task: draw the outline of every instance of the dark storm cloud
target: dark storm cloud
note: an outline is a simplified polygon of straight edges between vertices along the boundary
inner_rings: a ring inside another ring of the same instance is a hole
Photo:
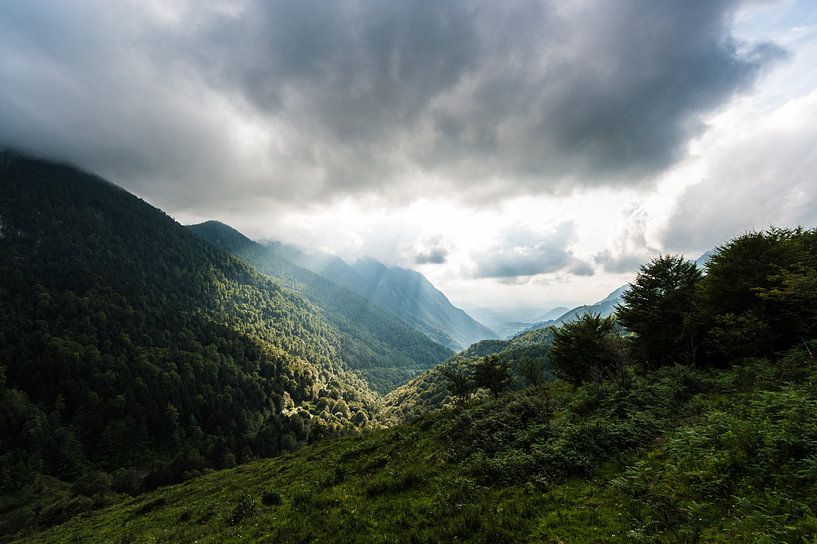
[[[770,44],[738,44],[729,33],[736,1],[687,1],[486,2],[465,0],[369,1],[258,1],[210,4],[6,1],[0,9],[0,143],[69,160],[107,175],[170,206],[203,209],[257,196],[284,201],[328,198],[360,192],[411,195],[420,190],[409,181],[426,175],[440,182],[430,189],[467,190],[468,195],[554,191],[569,182],[584,185],[638,183],[677,160],[690,137],[701,130],[700,117],[750,85],[761,68],[781,52]]]
[[[448,251],[443,248],[434,248],[417,254],[414,259],[415,264],[444,264],[447,259]]]

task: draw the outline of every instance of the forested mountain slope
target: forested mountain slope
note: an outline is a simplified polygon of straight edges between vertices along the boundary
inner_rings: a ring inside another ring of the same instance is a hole
[[[160,211],[114,185],[70,167],[3,152],[0,156],[0,484],[3,492],[27,488],[45,474],[71,482],[90,475],[129,492],[188,477],[205,468],[229,466],[259,455],[272,455],[322,435],[364,427],[376,411],[377,397],[344,363],[344,334],[321,317],[321,313],[301,296],[198,237]]]
[[[430,412],[455,404],[457,400],[448,387],[449,380],[444,373],[449,369],[463,372],[470,380],[476,366],[487,356],[495,356],[498,361],[508,369],[510,380],[509,387],[518,388],[526,385],[523,370],[524,365],[534,363],[549,371],[548,351],[553,338],[553,331],[547,327],[523,333],[509,340],[487,340],[476,343],[437,366],[424,372],[404,385],[389,393],[384,399],[385,409],[385,417],[397,421],[408,421]],[[487,398],[487,392],[483,391],[480,397]]]
[[[415,375],[452,355],[450,350],[430,340],[427,336],[389,312],[382,310],[357,292],[340,286],[326,278],[299,266],[284,258],[276,248],[256,243],[229,226],[213,221],[188,227],[198,235],[231,254],[244,259],[258,271],[280,279],[285,286],[302,295],[315,305],[327,321],[343,333],[340,337],[340,356],[376,390],[384,394]]]
[[[292,246],[273,244],[287,258],[329,279],[362,295],[380,307],[395,314],[419,329],[436,342],[456,351],[464,348],[479,340],[497,338],[496,333],[475,320],[464,311],[453,304],[421,274],[415,271],[396,267],[389,267],[373,259],[362,259],[349,264],[337,257],[306,252]]]
[[[616,319],[587,315],[557,328],[535,330],[508,341],[483,341],[420,377],[438,372],[445,381],[442,408],[419,416],[399,414],[411,422],[351,437],[331,439],[281,458],[253,462],[135,497],[114,493],[97,478],[79,481],[36,502],[15,507],[5,495],[0,503],[2,527],[13,528],[20,542],[325,542],[576,542],[813,542],[817,537],[817,447],[817,359],[817,230],[772,229],[743,235],[719,247],[707,264],[707,275],[686,259],[666,254],[643,266],[622,299]],[[4,422],[16,415],[18,393],[3,391]],[[434,401],[442,380],[431,379],[420,400]],[[484,393],[460,387],[464,376]],[[52,481],[41,479],[35,484],[47,490]]]

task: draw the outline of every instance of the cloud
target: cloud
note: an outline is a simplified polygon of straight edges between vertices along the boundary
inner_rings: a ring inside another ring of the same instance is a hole
[[[443,264],[446,262],[448,251],[443,248],[434,248],[417,254],[414,259],[415,264]]]
[[[770,43],[740,43],[729,33],[737,1],[657,2],[588,0],[584,2],[434,0],[402,1],[236,0],[213,3],[132,2],[21,2],[5,4],[0,13],[0,144],[75,162],[110,178],[170,209],[207,211],[226,207],[245,208],[261,199],[289,206],[368,193],[404,198],[430,192],[455,192],[472,198],[493,199],[524,193],[548,193],[575,186],[641,184],[684,154],[688,139],[702,130],[701,117],[751,86],[759,71],[782,53]]]
[[[595,263],[601,265],[604,271],[617,274],[634,272],[660,253],[660,249],[648,239],[647,233],[650,227],[653,218],[642,203],[633,202],[623,208],[620,213],[619,224],[617,232],[608,243],[608,247],[594,255]]]
[[[595,271],[592,265],[589,263],[580,259],[574,259],[573,261],[567,270],[569,273],[578,276],[590,276],[594,275]]]
[[[721,129],[708,136],[703,145],[708,146],[711,153],[701,180],[687,189],[682,196],[663,233],[663,244],[671,251],[684,251],[696,255],[748,230],[766,228],[770,225],[817,227],[817,123],[817,90],[810,94],[788,102],[764,116],[759,116],[751,109],[741,110],[722,124]],[[743,127],[738,133],[731,129],[736,123]]]
[[[532,276],[563,271],[578,275],[592,275],[593,271],[591,266],[575,257],[569,247],[575,240],[575,225],[571,222],[564,222],[555,227],[551,232],[543,234],[524,228],[509,229],[502,233],[496,245],[474,256],[475,269],[474,276],[478,278],[494,278],[506,280],[522,281]]]

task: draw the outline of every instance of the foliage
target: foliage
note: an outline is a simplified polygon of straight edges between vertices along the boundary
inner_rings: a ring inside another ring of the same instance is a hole
[[[719,247],[707,264],[707,273],[701,283],[700,306],[702,317],[714,334],[710,339],[710,352],[727,360],[734,356],[764,355],[800,342],[817,334],[814,286],[817,275],[817,230],[771,228],[763,232],[750,232],[736,238]],[[753,342],[747,344],[747,338],[758,335]]]
[[[283,503],[283,498],[277,490],[273,489],[269,489],[262,492],[262,504],[265,506],[270,506],[279,505]]]
[[[491,392],[496,399],[501,392],[509,387],[511,378],[508,372],[506,365],[501,361],[497,355],[491,355],[479,361],[475,366],[473,371],[474,377],[474,384],[478,387],[485,388],[491,391]]]
[[[366,380],[372,388],[384,394],[418,373],[451,356],[450,350],[434,342],[421,332],[392,313],[378,307],[356,292],[338,285],[328,279],[296,265],[281,256],[274,247],[263,246],[248,239],[238,232],[218,222],[212,221],[189,227],[193,232],[217,246],[243,259],[260,272],[281,280],[285,286],[300,294],[313,303],[325,320],[343,333],[339,337],[338,356]]]
[[[597,314],[585,314],[555,330],[554,340],[550,348],[550,357],[554,372],[563,379],[574,384],[590,381],[598,382],[609,376],[620,373],[625,365],[624,345],[615,327],[615,319],[612,315],[604,318]]]
[[[470,398],[474,391],[475,386],[469,375],[465,371],[453,366],[440,368],[440,372],[447,381],[448,392],[459,400],[460,404],[465,404]]]
[[[817,535],[815,522],[817,467],[817,398],[810,384],[817,380],[817,366],[804,347],[783,355],[781,361],[748,360],[723,370],[670,366],[636,376],[625,388],[614,382],[573,387],[559,381],[546,384],[555,408],[550,423],[543,416],[543,398],[538,388],[528,388],[367,435],[327,440],[291,454],[204,475],[183,485],[164,488],[137,499],[121,498],[110,506],[50,530],[24,536],[21,542],[121,541],[126,535],[134,541],[235,542],[271,541],[287,543],[336,540],[341,535],[346,542],[664,542],[811,542]],[[256,513],[233,522],[240,496],[253,505],[271,486],[284,498],[281,504],[249,508]]]
[[[245,493],[239,497],[228,518],[229,523],[234,524],[238,524],[243,520],[255,516],[258,512],[258,507],[254,499],[250,495]]]
[[[486,340],[476,343],[448,360],[444,363],[426,371],[402,386],[389,393],[384,399],[385,409],[385,419],[408,421],[431,411],[438,410],[446,406],[462,402],[462,397],[448,387],[452,383],[446,375],[456,371],[466,379],[465,385],[471,384],[476,366],[486,357],[496,355],[501,364],[507,368],[511,379],[510,388],[521,388],[528,384],[523,369],[529,365],[539,366],[546,377],[550,377],[549,347],[554,335],[552,327],[525,332],[509,340]],[[478,399],[482,393],[475,391],[475,395]]]
[[[109,183],[67,167],[6,154],[0,157],[0,215],[4,224],[0,248],[0,486],[5,492],[33,486],[40,474],[75,482],[84,475],[130,468],[129,482],[117,477],[117,490],[139,492],[142,478],[149,489],[195,476],[207,468],[222,468],[333,433],[352,432],[372,421],[378,401],[340,357],[342,333],[326,322],[307,300],[193,235],[163,213]]]
[[[642,267],[627,291],[622,296],[622,303],[617,307],[616,314],[619,322],[635,336],[631,340],[636,355],[649,366],[662,366],[678,362],[695,363],[699,341],[688,317],[693,312],[697,288],[702,276],[696,264],[681,257],[669,255],[661,255]]]

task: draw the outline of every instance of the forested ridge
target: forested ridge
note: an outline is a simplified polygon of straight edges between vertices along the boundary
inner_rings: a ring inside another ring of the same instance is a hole
[[[348,264],[340,258],[276,242],[267,244],[269,248],[284,255],[290,260],[313,271],[350,290],[354,291],[385,311],[395,314],[424,333],[435,342],[453,350],[460,350],[479,340],[497,337],[495,333],[452,304],[446,296],[417,271],[398,267],[388,266],[372,258],[362,258]]]
[[[509,340],[483,340],[455,355],[436,367],[428,370],[391,391],[384,398],[384,413],[386,418],[394,422],[409,421],[432,411],[456,404],[458,395],[448,387],[452,372],[462,373],[464,380],[470,380],[475,368],[487,357],[492,357],[508,371],[509,377],[508,387],[520,388],[526,384],[525,370],[530,365],[536,365],[541,368],[544,377],[549,373],[550,366],[548,353],[553,337],[553,331],[550,327],[522,333]]]
[[[19,490],[48,475],[70,483],[86,479],[130,493],[190,477],[207,468],[222,468],[259,456],[276,454],[323,435],[367,427],[376,410],[376,397],[343,360],[342,333],[322,319],[320,313],[302,297],[199,238],[159,210],[107,182],[69,167],[5,153],[0,158],[0,437],[0,483],[3,491]]]
[[[301,294],[315,305],[328,322],[339,330],[339,355],[377,391],[384,394],[420,372],[447,358],[452,354],[450,350],[435,342],[396,315],[376,306],[361,295],[313,272],[296,265],[280,255],[275,246],[266,246],[256,243],[230,227],[218,222],[211,221],[188,227],[196,234],[236,256],[244,259],[259,271],[279,279],[289,288]]]

